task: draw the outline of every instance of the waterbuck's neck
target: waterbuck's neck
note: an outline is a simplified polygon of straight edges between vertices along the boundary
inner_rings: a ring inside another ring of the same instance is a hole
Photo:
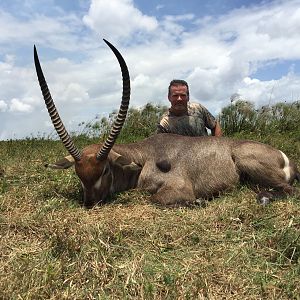
[[[134,188],[137,186],[139,176],[141,172],[142,168],[142,167],[132,162],[130,165],[126,166],[122,166],[117,164],[113,164],[112,168],[113,180],[111,193],[120,192]]]
[[[142,166],[144,165],[146,160],[147,160],[148,154],[151,150],[150,148],[149,150],[150,144],[148,147],[145,142],[146,141],[140,141],[142,142],[130,143],[131,144],[114,145],[113,150],[119,154],[125,157],[136,164]]]

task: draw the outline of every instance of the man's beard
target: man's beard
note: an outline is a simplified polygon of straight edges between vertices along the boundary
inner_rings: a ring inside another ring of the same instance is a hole
[[[180,103],[176,104],[170,108],[171,113],[176,114],[174,115],[178,115],[185,114],[187,111],[187,104],[178,104]]]

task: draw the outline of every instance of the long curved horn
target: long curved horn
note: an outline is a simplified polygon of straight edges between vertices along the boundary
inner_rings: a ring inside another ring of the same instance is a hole
[[[79,161],[81,157],[81,154],[77,147],[74,144],[71,138],[65,128],[58,113],[47,85],[45,78],[42,71],[37,52],[35,45],[34,46],[34,59],[37,76],[44,99],[46,105],[53,124],[61,140],[68,151],[76,161]]]
[[[110,43],[104,39],[104,41],[110,48],[118,59],[119,64],[121,68],[123,84],[123,88],[122,99],[118,114],[110,133],[104,144],[97,154],[97,160],[103,160],[107,157],[117,138],[120,132],[125,121],[128,109],[130,98],[130,79],[128,69],[125,61],[122,56],[116,48]]]

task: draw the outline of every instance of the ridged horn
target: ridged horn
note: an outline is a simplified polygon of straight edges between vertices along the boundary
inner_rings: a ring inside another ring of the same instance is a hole
[[[104,42],[108,45],[115,55],[118,60],[121,70],[122,74],[123,86],[122,100],[116,120],[114,123],[109,135],[104,144],[97,154],[97,160],[103,160],[107,157],[117,138],[120,132],[125,121],[128,109],[130,98],[130,81],[129,72],[125,61],[119,51],[110,43],[104,39]]]
[[[34,61],[37,75],[39,83],[45,103],[53,124],[61,140],[68,151],[76,161],[79,161],[81,157],[81,154],[77,147],[74,144],[71,138],[65,128],[58,113],[47,85],[39,60],[37,52],[35,45],[34,46]]]

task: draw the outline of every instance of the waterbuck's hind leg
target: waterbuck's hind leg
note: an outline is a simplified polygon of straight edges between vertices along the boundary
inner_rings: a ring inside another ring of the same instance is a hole
[[[257,203],[262,205],[266,205],[278,199],[283,199],[287,197],[288,196],[294,196],[298,199],[300,199],[300,193],[299,189],[296,188],[291,186],[288,186],[288,188],[284,190],[272,190],[266,191],[268,190],[261,191],[257,193]]]
[[[270,146],[256,142],[244,141],[237,145],[233,151],[233,158],[241,178],[245,178],[251,182],[267,189],[266,190],[258,193],[257,197],[257,201],[262,204],[265,205],[278,198],[282,198],[291,195],[295,195],[298,193],[297,189],[292,186],[293,181],[298,177],[298,171],[296,165],[291,161],[288,158],[284,153]]]

